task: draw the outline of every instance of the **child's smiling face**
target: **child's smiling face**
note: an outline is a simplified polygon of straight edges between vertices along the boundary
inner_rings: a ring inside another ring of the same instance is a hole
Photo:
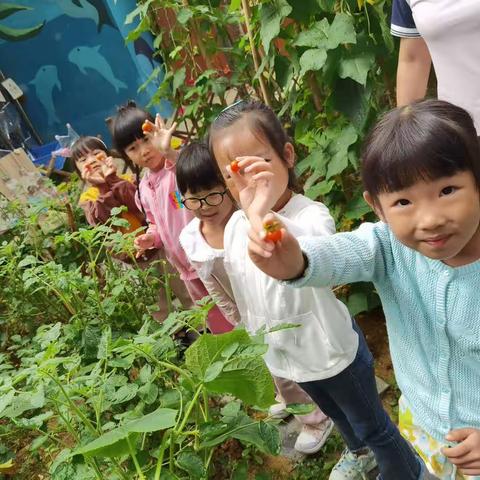
[[[104,162],[107,157],[105,151],[99,149],[95,149],[87,152],[75,160],[76,165],[82,179],[94,185],[106,183],[102,175],[102,162]]]
[[[409,187],[399,191],[379,193],[375,203],[367,191],[364,198],[376,211],[382,220],[388,223],[396,238],[405,245],[432,259],[440,260],[449,265],[456,266],[468,264],[480,259],[480,197],[474,177],[470,171],[461,171],[453,175],[429,181],[419,181]]]
[[[227,222],[234,210],[234,203],[223,185],[218,185],[213,188],[194,192],[186,191],[184,197],[184,204],[191,210],[193,214],[203,222],[212,225],[223,225]]]

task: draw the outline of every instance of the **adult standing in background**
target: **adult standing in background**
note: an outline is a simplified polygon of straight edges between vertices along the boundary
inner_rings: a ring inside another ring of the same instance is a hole
[[[391,33],[395,36],[401,37],[397,76],[397,104],[400,106],[425,97],[432,60],[435,69],[438,85],[438,98],[461,106],[473,116],[477,131],[480,136],[480,0],[393,0],[391,24]]]

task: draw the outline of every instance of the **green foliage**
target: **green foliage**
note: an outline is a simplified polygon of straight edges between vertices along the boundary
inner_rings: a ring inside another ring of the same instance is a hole
[[[229,333],[213,336],[204,336],[188,349],[186,353],[186,366],[199,377],[203,379],[208,390],[219,393],[224,392],[230,393],[248,404],[266,408],[274,403],[272,378],[260,355],[265,352],[265,345],[255,344],[244,330],[236,330]]]
[[[140,269],[133,254],[133,234],[122,235],[117,229],[124,222],[116,217],[123,209],[116,209],[107,224],[93,228],[80,224],[74,210],[69,222],[64,209],[73,204],[78,191],[74,189],[65,196],[61,195],[45,205],[34,207],[11,205],[17,223],[0,241],[0,268],[2,347],[0,351],[0,436],[8,447],[0,462],[14,469],[18,478],[29,476],[15,456],[16,443],[20,438],[51,479],[123,479],[206,478],[212,470],[212,460],[216,447],[233,438],[260,452],[279,453],[279,436],[275,424],[251,418],[238,401],[219,409],[216,394],[232,394],[252,405],[267,407],[274,401],[273,384],[262,357],[266,349],[241,330],[219,336],[203,333],[186,351],[175,335],[182,329],[197,332],[204,330],[207,315],[213,305],[208,297],[191,310],[175,310],[160,324],[153,320],[159,288],[168,288],[169,282],[154,263],[150,268]],[[45,234],[37,227],[46,211],[59,213],[61,220],[54,229]]]

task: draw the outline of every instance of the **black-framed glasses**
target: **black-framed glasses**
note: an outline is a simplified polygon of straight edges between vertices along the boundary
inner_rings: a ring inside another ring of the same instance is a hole
[[[229,191],[226,189],[222,192],[212,192],[207,195],[203,197],[191,197],[182,199],[182,204],[189,210],[197,210],[201,208],[203,203],[209,206],[218,206],[223,202],[225,194]]]

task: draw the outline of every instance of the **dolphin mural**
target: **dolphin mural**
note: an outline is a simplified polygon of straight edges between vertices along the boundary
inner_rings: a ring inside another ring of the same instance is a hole
[[[121,88],[127,89],[127,84],[116,78],[108,62],[99,51],[100,46],[93,47],[81,46],[76,46],[68,53],[68,60],[79,68],[82,74],[87,75],[86,69],[88,68],[96,71],[107,81],[114,87],[117,94]]]
[[[56,123],[60,123],[60,121],[56,114],[56,111],[53,100],[53,90],[55,87],[61,92],[61,84],[59,80],[57,67],[53,65],[44,65],[40,67],[35,76],[29,83],[34,86],[36,95],[38,99],[46,111],[48,125],[52,125]]]
[[[99,17],[97,9],[89,2],[86,0],[77,0],[76,2],[73,0],[57,0],[57,4],[63,13],[70,17],[75,18],[83,18],[90,19],[94,21],[97,26],[99,22]]]
[[[100,31],[103,25],[109,25],[113,28],[117,28],[110,16],[108,11],[102,0],[57,0],[56,2],[61,11],[66,15],[73,18],[81,18],[90,19],[96,23],[98,32]]]

